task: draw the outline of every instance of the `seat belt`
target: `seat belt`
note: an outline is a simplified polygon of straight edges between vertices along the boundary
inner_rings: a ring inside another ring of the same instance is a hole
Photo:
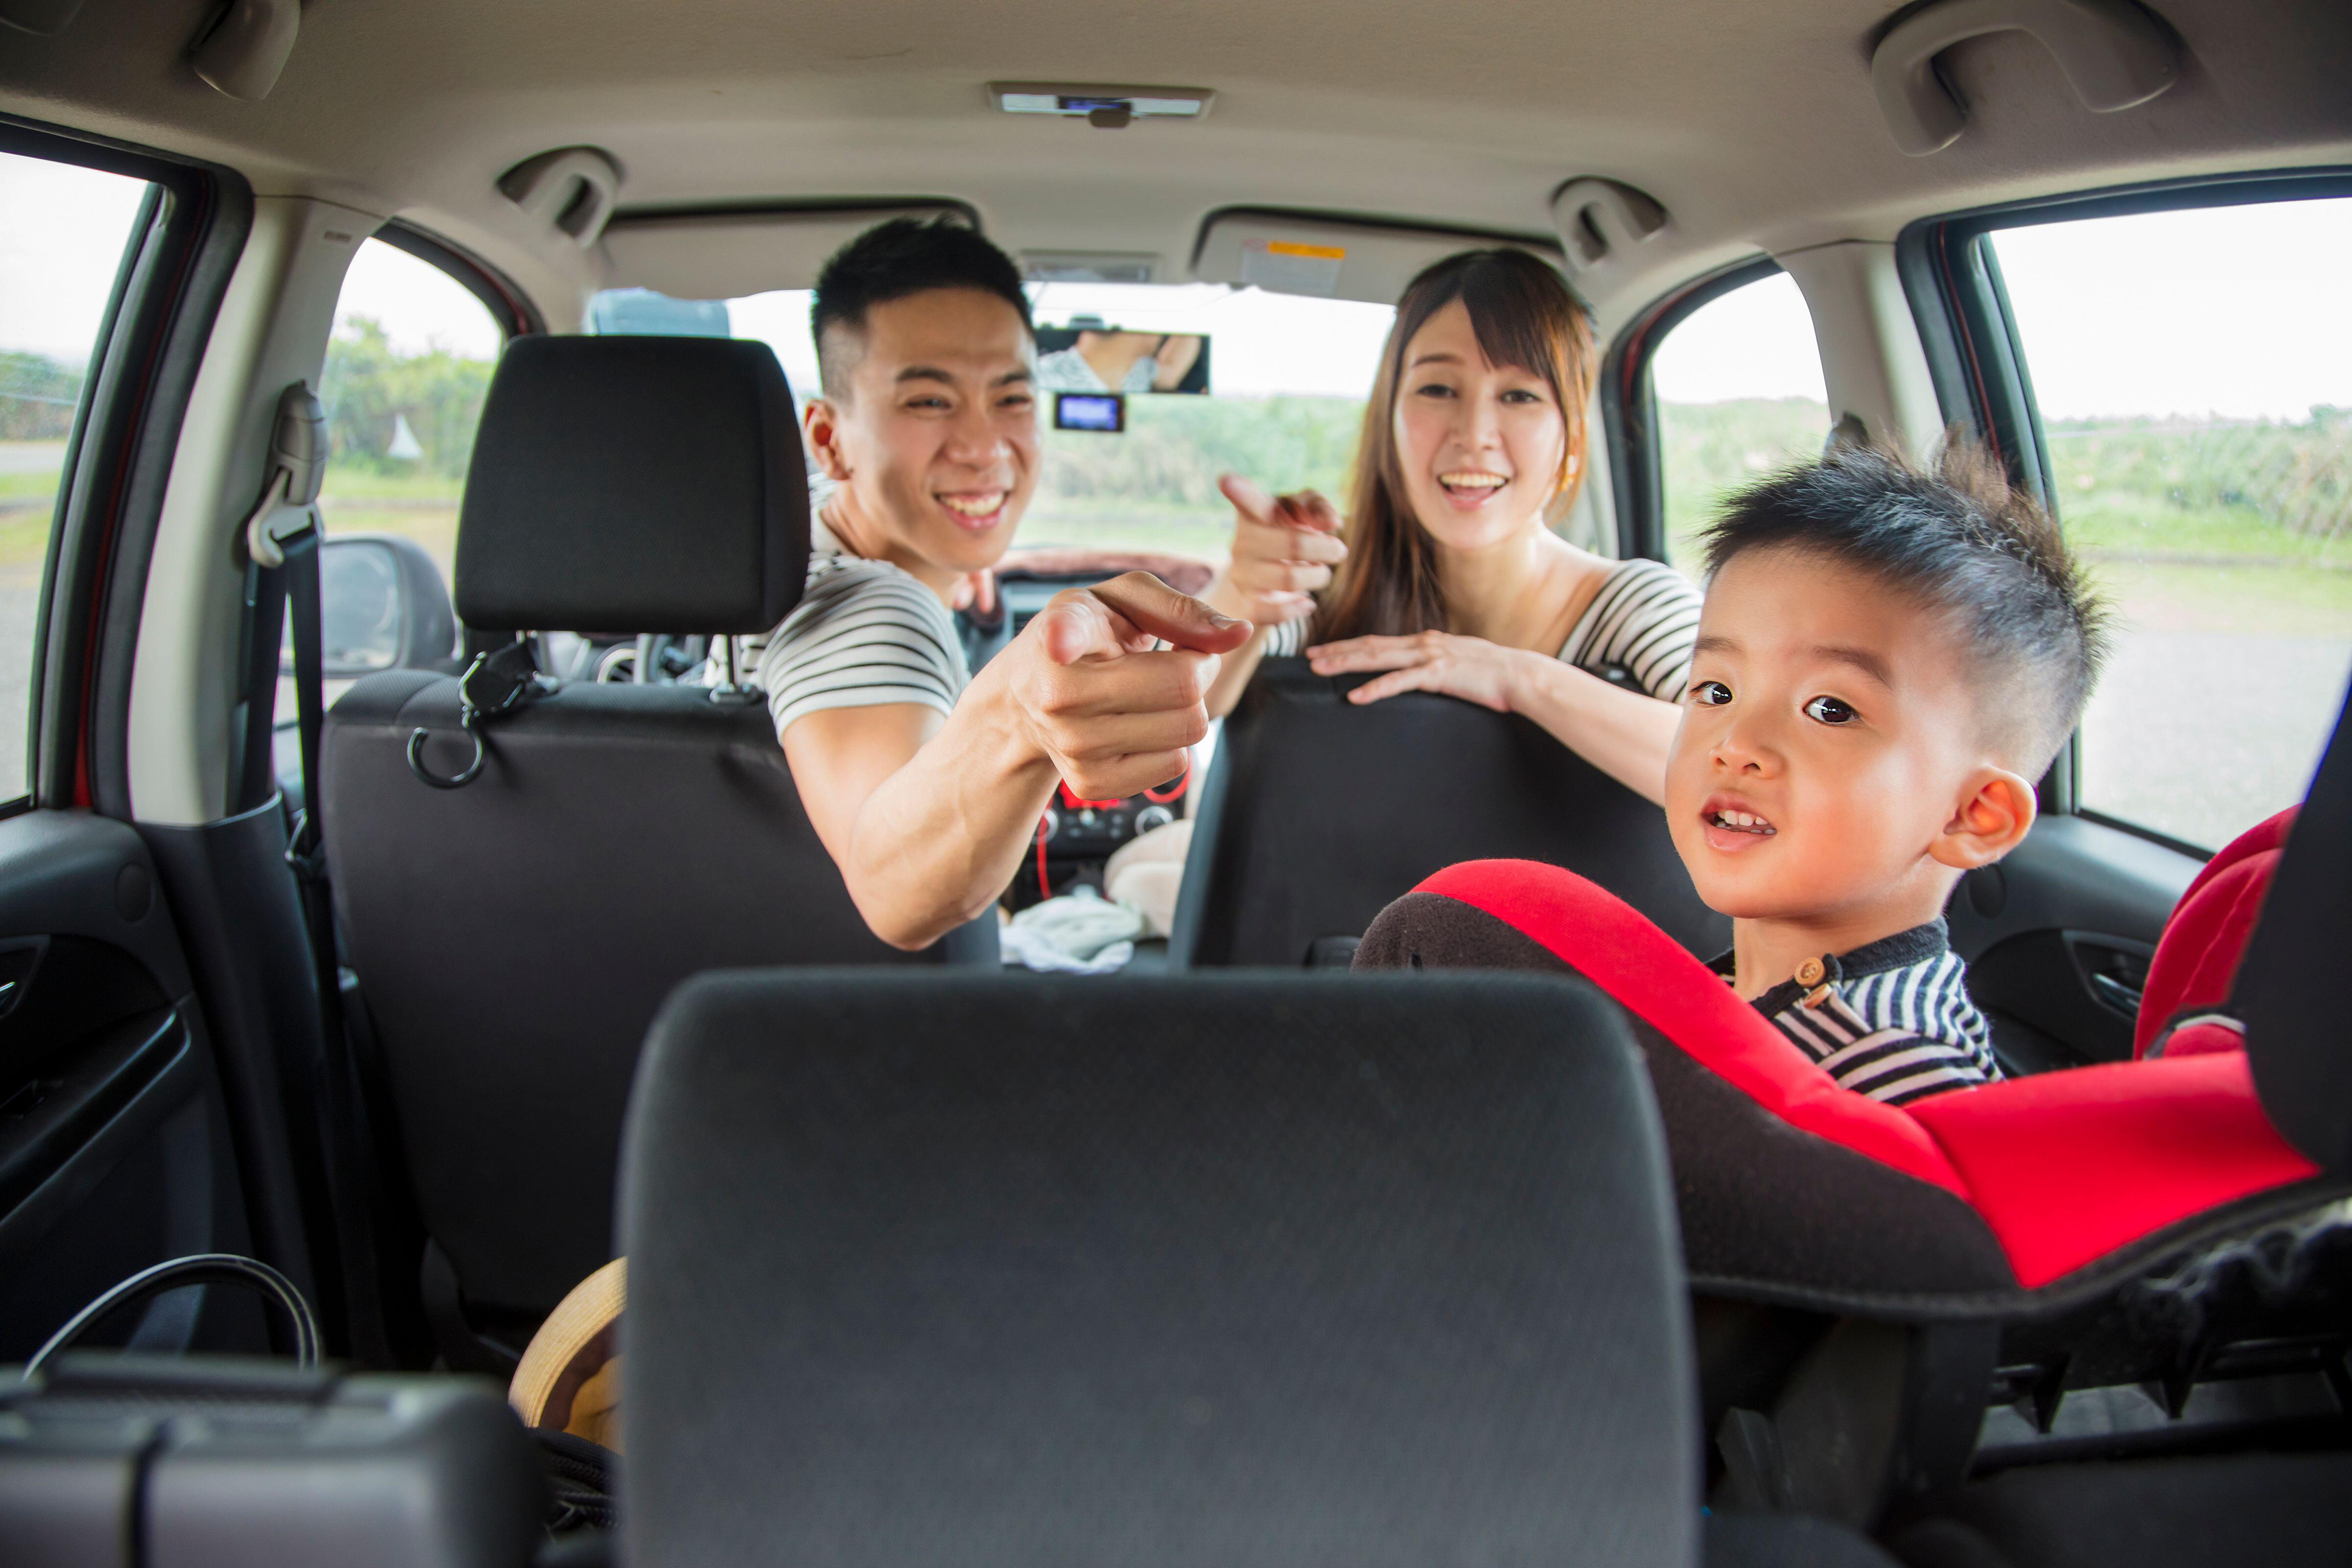
[[[285,861],[296,879],[312,962],[321,1040],[313,1087],[352,1352],[369,1364],[388,1367],[395,1363],[384,1320],[374,1237],[382,1210],[361,1088],[344,1015],[331,900],[320,826],[320,754],[324,703],[320,547],[323,527],[316,504],[328,450],[324,409],[305,384],[296,382],[281,395],[272,439],[271,473],[245,535],[256,573],[243,796],[267,798],[275,786],[275,708],[282,616],[291,613],[302,805],[292,824]]]

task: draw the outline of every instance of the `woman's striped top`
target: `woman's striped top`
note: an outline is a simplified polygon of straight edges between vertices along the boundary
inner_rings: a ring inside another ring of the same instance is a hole
[[[1702,600],[1698,589],[1672,567],[1643,557],[1615,563],[1559,651],[1559,659],[1591,673],[1629,684],[1660,700],[1678,702],[1692,658]],[[1305,616],[1275,628],[1265,644],[1268,657],[1296,656],[1306,649],[1309,619]]]

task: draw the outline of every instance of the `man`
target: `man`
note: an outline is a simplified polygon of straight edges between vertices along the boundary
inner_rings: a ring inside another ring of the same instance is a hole
[[[759,650],[756,667],[804,807],[870,928],[892,945],[918,949],[988,909],[1013,876],[1058,779],[1090,799],[1128,795],[1175,776],[1207,725],[1203,701],[1222,654],[1245,640],[1250,628],[1139,572],[1060,595],[975,679],[969,676],[950,609],[961,588],[1003,556],[1035,486],[1040,451],[1032,321],[1016,268],[994,245],[961,226],[898,220],[869,230],[827,262],[811,313],[823,392],[803,409],[805,442],[830,487],[818,510],[806,596]]]

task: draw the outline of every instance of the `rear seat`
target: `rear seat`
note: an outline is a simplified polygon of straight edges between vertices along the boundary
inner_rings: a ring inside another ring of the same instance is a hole
[[[1347,965],[1349,952],[1385,906],[1444,867],[1475,858],[1526,858],[1570,868],[1611,889],[1703,958],[1729,948],[1729,922],[1699,901],[1657,806],[1610,778],[1523,716],[1499,714],[1454,698],[1411,691],[1365,708],[1346,701],[1346,693],[1371,677],[1318,677],[1302,658],[1265,659],[1224,727],[1202,797],[1170,942],[1171,967]]]

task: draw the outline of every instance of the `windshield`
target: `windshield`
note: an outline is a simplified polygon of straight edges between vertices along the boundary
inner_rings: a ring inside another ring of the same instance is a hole
[[[1314,487],[1339,498],[1381,345],[1395,313],[1390,306],[1300,297],[1225,286],[1045,283],[1028,286],[1036,322],[1043,332],[1112,329],[1124,332],[1205,336],[1206,393],[1143,393],[1128,397],[1123,430],[1054,429],[1050,391],[1042,401],[1045,459],[1039,489],[1018,531],[1016,548],[1050,545],[1165,551],[1222,560],[1231,541],[1232,511],[1214,488],[1219,473],[1238,471],[1276,490]],[[598,294],[589,313],[595,331],[724,334],[769,343],[799,397],[817,385],[816,356],[808,329],[811,293],[788,289],[723,301],[679,301],[637,289]]]

